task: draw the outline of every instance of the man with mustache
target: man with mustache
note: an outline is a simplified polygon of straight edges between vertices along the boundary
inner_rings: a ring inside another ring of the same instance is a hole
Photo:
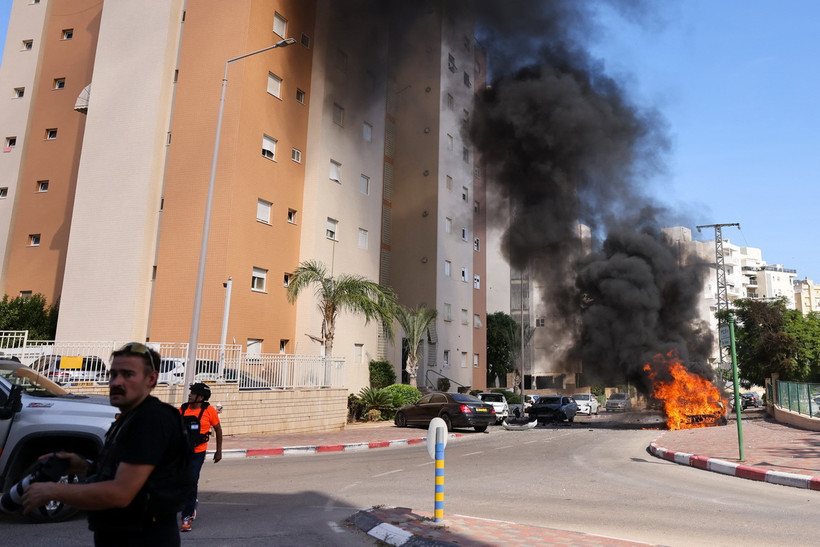
[[[109,401],[123,412],[106,434],[106,441],[93,475],[81,484],[40,482],[31,484],[22,497],[25,513],[54,500],[88,511],[89,528],[94,532],[95,545],[139,545],[178,546],[180,542],[177,514],[191,488],[187,470],[189,455],[181,418],[177,410],[149,394],[157,382],[160,359],[159,353],[141,343],[132,342],[113,352],[109,383]],[[82,475],[91,469],[91,463],[74,453],[58,452],[58,456],[69,460],[69,473]]]

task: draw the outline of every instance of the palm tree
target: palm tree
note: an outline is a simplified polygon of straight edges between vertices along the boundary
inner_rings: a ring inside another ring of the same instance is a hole
[[[398,306],[396,317],[404,332],[408,352],[406,368],[409,378],[410,385],[417,385],[417,379],[420,347],[431,323],[435,320],[438,312],[434,309],[428,309],[423,304],[414,309],[409,309],[402,306]]]
[[[366,324],[373,319],[379,320],[388,338],[393,338],[393,322],[397,305],[395,292],[391,288],[382,286],[361,276],[356,275],[342,274],[336,277],[329,275],[324,264],[314,260],[308,260],[301,263],[291,276],[287,296],[290,303],[294,303],[302,291],[310,286],[315,286],[315,293],[319,310],[322,316],[321,339],[325,346],[327,358],[332,355],[336,319],[339,311],[343,310],[353,313],[364,315]]]

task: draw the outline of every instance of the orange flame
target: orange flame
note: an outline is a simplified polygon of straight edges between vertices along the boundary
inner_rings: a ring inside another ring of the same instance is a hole
[[[721,399],[719,390],[711,383],[705,379],[689,372],[677,359],[674,352],[670,352],[665,359],[660,355],[656,356],[654,367],[647,364],[643,366],[654,386],[653,396],[662,403],[663,410],[667,418],[667,427],[671,430],[696,428],[717,425],[718,421],[725,413],[725,402]],[[665,367],[672,379],[668,383],[657,379],[659,367]]]

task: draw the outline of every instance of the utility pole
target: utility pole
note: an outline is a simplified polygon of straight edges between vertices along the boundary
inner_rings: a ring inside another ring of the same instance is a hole
[[[740,229],[740,223],[727,223],[723,224],[714,224],[695,226],[700,233],[702,228],[714,228],[715,232],[716,260],[717,284],[717,312],[719,318],[721,311],[728,311],[729,307],[724,256],[722,232],[722,227],[736,227]],[[729,348],[719,345],[720,357],[720,361],[719,365],[722,370],[726,368],[726,358]],[[725,319],[719,319],[718,323],[718,327],[722,326],[727,323]]]

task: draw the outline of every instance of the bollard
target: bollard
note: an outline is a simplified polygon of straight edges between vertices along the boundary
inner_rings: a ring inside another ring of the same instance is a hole
[[[438,523],[442,521],[444,512],[444,451],[445,443],[444,439],[446,429],[438,428],[436,430],[435,459],[435,486],[434,509],[434,522]]]

